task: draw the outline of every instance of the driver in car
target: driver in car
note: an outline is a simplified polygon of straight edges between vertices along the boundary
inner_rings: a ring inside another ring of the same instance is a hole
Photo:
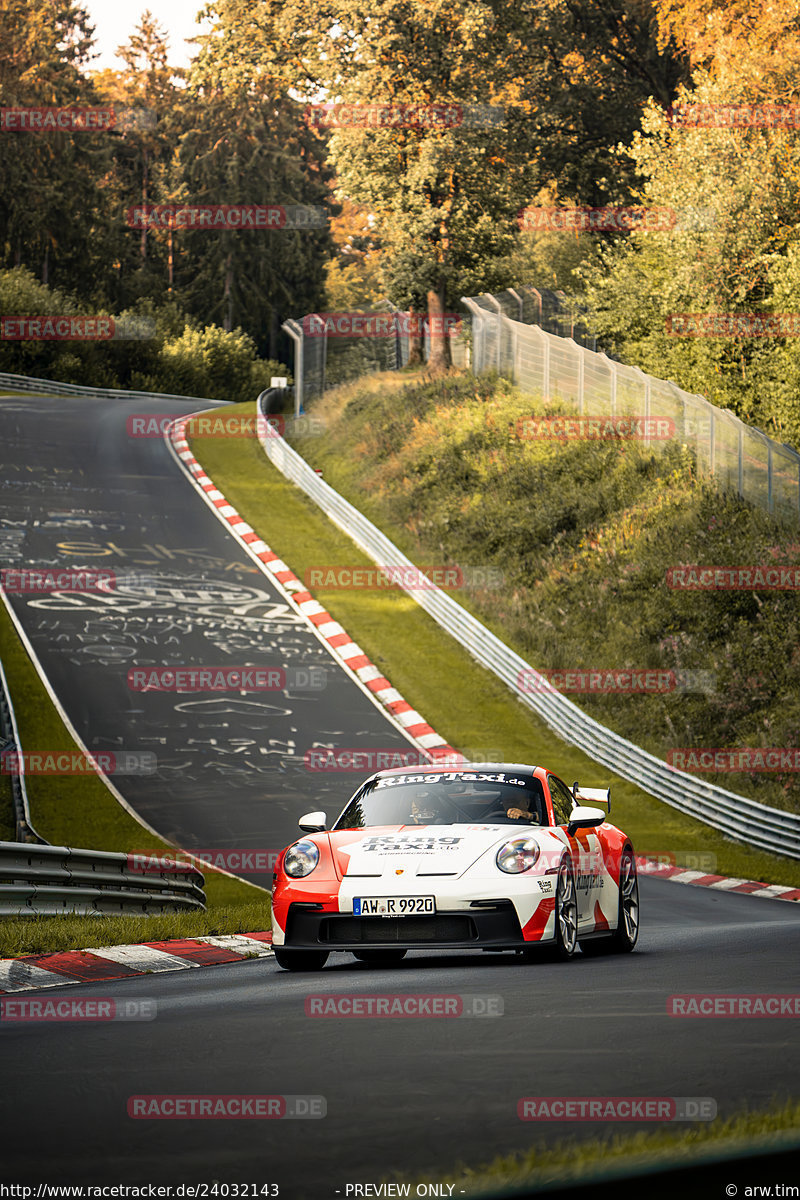
[[[515,804],[513,798],[503,798],[501,802],[506,811],[506,815],[512,819],[523,819],[527,821],[531,821],[538,824],[539,820],[538,814]]]
[[[440,817],[433,793],[430,789],[416,792],[411,804],[410,815],[410,821],[415,824],[420,825],[435,823]]]

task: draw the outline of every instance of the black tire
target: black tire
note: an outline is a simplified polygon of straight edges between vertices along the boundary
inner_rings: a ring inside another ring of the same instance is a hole
[[[386,967],[392,966],[400,962],[407,955],[407,949],[388,948],[386,949],[360,950],[352,951],[354,957],[358,960],[375,966]]]
[[[555,906],[555,941],[553,947],[556,958],[563,961],[571,959],[576,951],[578,943],[577,935],[578,915],[577,900],[572,865],[569,859],[564,858],[559,867]]]
[[[637,943],[639,930],[639,904],[638,875],[635,858],[631,847],[625,847],[620,864],[620,879],[617,929],[610,940],[614,951],[621,953],[631,952]]]
[[[329,956],[329,952],[320,952],[312,950],[288,950],[276,947],[274,951],[275,960],[279,967],[291,971],[316,971],[323,968]]]
[[[581,944],[582,953],[587,956],[598,956],[603,954],[628,953],[633,950],[638,939],[639,923],[639,904],[638,879],[635,858],[630,847],[625,847],[620,860],[620,878],[617,928],[608,936],[592,938]]]

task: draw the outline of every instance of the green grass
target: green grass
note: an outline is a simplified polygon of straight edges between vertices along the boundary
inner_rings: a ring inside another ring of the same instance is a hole
[[[269,928],[269,911],[268,896],[261,900],[231,899],[228,903],[217,897],[227,891],[233,897],[238,896],[235,889],[215,889],[216,880],[207,877],[209,904],[206,912],[144,916],[84,916],[74,915],[52,916],[6,917],[0,920],[0,959],[32,954],[43,954],[90,946],[99,947],[211,935],[258,932]]]
[[[604,1139],[596,1138],[583,1141],[568,1137],[549,1147],[532,1149],[473,1168],[459,1166],[441,1175],[426,1175],[424,1182],[445,1182],[454,1184],[453,1196],[458,1196],[462,1189],[477,1200],[482,1194],[496,1195],[500,1189],[508,1189],[508,1195],[513,1196],[516,1189],[526,1189],[526,1194],[553,1184],[589,1183],[598,1176],[598,1168],[602,1169],[603,1177],[618,1171],[687,1165],[723,1156],[760,1152],[766,1153],[800,1145],[800,1103],[789,1102],[762,1112],[744,1112],[723,1120],[696,1123],[688,1128],[670,1129],[630,1134],[616,1134]],[[406,1176],[407,1181],[422,1182],[415,1177]],[[640,1182],[646,1191],[647,1179]]]
[[[612,820],[628,832],[640,854],[715,855],[718,873],[800,886],[800,864],[729,842],[723,835],[669,808],[559,739],[492,674],[481,667],[406,594],[398,591],[352,591],[318,588],[313,593],[429,723],[457,749],[479,748],[500,750],[505,761],[540,762],[552,768],[570,783],[576,779],[589,785],[612,785]],[[371,562],[301,491],[287,482],[266,459],[256,440],[195,438],[191,448],[213,480],[242,515],[302,579],[307,569],[324,565],[367,565]],[[306,439],[303,449],[310,457],[309,442],[326,440]],[[391,537],[394,531],[384,522],[383,527]],[[241,405],[241,411],[252,411],[252,405]]]
[[[0,955],[6,957],[93,945],[101,945],[217,933],[258,931],[269,928],[269,894],[245,881],[210,871],[205,873],[207,912],[146,917],[87,917],[71,916],[0,918]],[[52,844],[99,850],[123,852],[145,848],[168,848],[168,843],[150,834],[124,810],[99,777],[29,776],[26,780],[33,826]],[[74,751],[74,742],[50,699],[20,639],[4,605],[0,604],[0,658],[3,662],[24,750]],[[9,790],[9,800],[0,807],[0,828],[13,840]],[[3,787],[0,802],[7,795]]]

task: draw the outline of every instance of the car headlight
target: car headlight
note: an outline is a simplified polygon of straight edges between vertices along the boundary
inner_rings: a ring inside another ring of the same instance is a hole
[[[319,850],[316,844],[308,840],[300,840],[286,851],[283,865],[285,873],[292,878],[302,878],[308,876],[315,868],[319,861]]]
[[[534,866],[538,859],[540,850],[536,840],[529,838],[516,838],[506,842],[498,851],[496,857],[496,863],[499,869],[506,873],[512,874],[521,873],[528,870]]]

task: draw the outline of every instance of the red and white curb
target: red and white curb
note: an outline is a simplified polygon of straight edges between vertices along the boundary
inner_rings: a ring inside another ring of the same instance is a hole
[[[255,932],[246,934],[211,936],[134,944],[29,956],[0,960],[0,995],[22,991],[120,979],[152,973],[239,962],[255,957],[272,956],[271,932]]]
[[[637,865],[640,873],[666,879],[674,882],[711,888],[716,890],[757,896],[770,899],[776,899],[800,902],[800,888],[723,876],[655,862],[645,856],[637,857]]]
[[[188,417],[177,420],[170,428],[169,433],[176,455],[194,482],[237,538],[268,573],[292,605],[316,630],[336,658],[366,687],[410,738],[435,762],[442,758],[456,761],[465,761],[462,755],[447,743],[402,696],[342,627],[313,596],[293,572],[238,513],[206,473],[189,448],[185,435]]]
[[[237,538],[270,575],[295,609],[313,625],[335,655],[366,687],[434,762],[444,757],[452,761],[465,761],[405,700],[344,630],[312,595],[289,567],[267,545],[229,502],[207,474],[190,449],[184,432],[189,416],[172,423],[168,434],[177,457],[195,484]],[[638,860],[640,871],[676,882],[791,901],[800,901],[800,889],[720,876],[658,864],[643,856]]]

